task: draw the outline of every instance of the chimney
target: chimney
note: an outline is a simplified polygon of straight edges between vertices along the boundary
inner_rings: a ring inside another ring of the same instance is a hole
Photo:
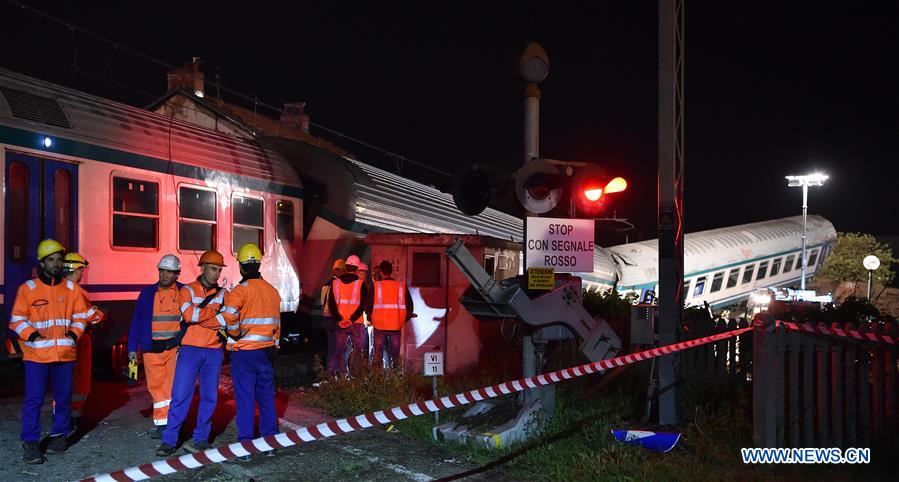
[[[173,70],[167,73],[167,92],[179,89],[183,89],[188,91],[199,97],[203,98],[205,93],[204,86],[204,81],[205,77],[203,73],[200,69],[201,59],[198,57],[193,57],[191,62],[187,63],[180,69]]]
[[[309,132],[310,123],[309,116],[305,114],[304,110],[305,106],[305,102],[298,102],[294,103],[285,103],[280,118],[281,126],[292,128],[298,128],[308,134]]]

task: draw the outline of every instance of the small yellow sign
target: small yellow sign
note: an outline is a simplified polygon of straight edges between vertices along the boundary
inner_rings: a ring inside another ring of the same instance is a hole
[[[554,268],[550,267],[532,267],[528,269],[528,290],[552,290],[554,287]]]

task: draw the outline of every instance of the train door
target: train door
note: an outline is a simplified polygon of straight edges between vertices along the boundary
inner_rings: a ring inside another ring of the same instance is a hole
[[[6,236],[4,250],[4,325],[10,313],[19,285],[36,275],[38,265],[35,258],[38,243],[44,238],[54,238],[70,250],[77,250],[77,165],[7,151],[4,194]]]
[[[403,337],[403,358],[407,370],[414,371],[421,370],[425,351],[446,351],[447,316],[446,318],[448,297],[447,287],[448,260],[442,247],[411,247],[407,250],[406,271],[406,281],[413,299],[415,316],[405,326]]]

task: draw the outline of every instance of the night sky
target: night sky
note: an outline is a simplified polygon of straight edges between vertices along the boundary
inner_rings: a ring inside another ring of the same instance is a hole
[[[492,5],[422,2],[420,6],[394,6],[372,1],[368,7],[335,6],[340,2],[297,2],[292,8],[249,1],[236,8],[215,3],[113,2],[41,2],[25,0],[26,4],[170,64],[182,64],[193,56],[202,57],[208,81],[219,71],[223,85],[272,105],[305,100],[312,121],[453,174],[469,163],[480,163],[511,171],[522,158],[522,84],[517,75],[517,58],[527,41],[541,42],[551,59],[549,76],[543,84],[541,154],[549,158],[594,162],[632,183],[615,203],[618,216],[631,218],[638,228],[630,240],[655,237],[657,149],[657,22],[655,1],[596,1],[562,7],[540,2]],[[799,214],[801,190],[787,187],[783,176],[820,170],[833,176],[827,184],[810,192],[810,211],[829,218],[838,230],[897,235],[897,195],[899,134],[899,5],[895,2],[725,2],[688,0],[686,14],[686,148],[685,219],[687,232]],[[142,107],[164,93],[166,69],[78,33],[74,37],[65,27],[2,1],[3,34],[0,38],[0,66]],[[349,142],[338,143],[362,159],[387,168],[386,157]],[[448,184],[444,177],[408,167],[406,174],[433,185]],[[246,105],[240,98],[224,93],[225,101]],[[609,233],[608,245],[622,240]]]

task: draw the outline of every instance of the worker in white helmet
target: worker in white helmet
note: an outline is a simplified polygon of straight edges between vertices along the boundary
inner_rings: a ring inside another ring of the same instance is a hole
[[[358,276],[357,269],[362,264],[359,256],[351,255],[346,260],[346,273],[333,281],[328,300],[330,312],[337,326],[334,352],[329,354],[329,371],[331,375],[344,374],[348,373],[345,357],[348,347],[348,342],[352,344],[352,351],[363,355],[364,339],[367,333],[363,318],[365,305],[368,295],[368,291],[363,280]]]
[[[143,354],[143,362],[149,392],[153,401],[153,421],[156,429],[151,438],[159,439],[167,424],[169,406],[171,401],[171,393],[177,357],[177,348],[183,335],[179,302],[179,294],[182,284],[177,281],[181,270],[181,263],[178,257],[171,254],[164,255],[158,264],[158,282],[141,290],[135,306],[128,339],[129,360],[136,360],[139,349]]]

